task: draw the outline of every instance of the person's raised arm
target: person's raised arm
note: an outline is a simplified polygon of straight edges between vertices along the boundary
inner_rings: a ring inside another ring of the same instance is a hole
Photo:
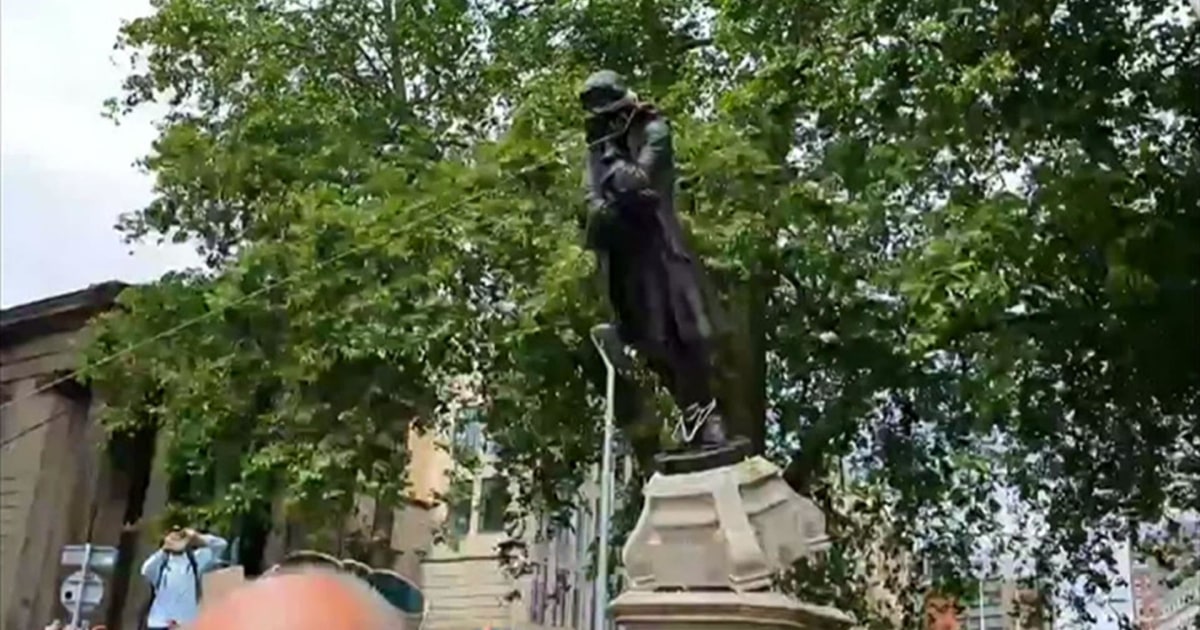
[[[209,556],[201,570],[205,570],[218,561],[224,554],[228,546],[227,540],[219,536],[212,534],[197,534],[196,538],[202,541],[204,549],[209,552]]]

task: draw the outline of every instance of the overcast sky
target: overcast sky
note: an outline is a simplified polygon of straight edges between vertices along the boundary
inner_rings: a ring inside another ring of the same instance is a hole
[[[125,72],[113,62],[112,44],[121,19],[148,13],[148,0],[4,0],[0,5],[0,196],[0,304],[6,307],[81,288],[105,280],[141,281],[155,278],[170,269],[197,263],[189,248],[148,246],[127,247],[112,227],[119,213],[143,206],[150,197],[151,180],[130,165],[147,151],[154,134],[149,115],[118,127],[100,116],[102,101],[116,93]]]

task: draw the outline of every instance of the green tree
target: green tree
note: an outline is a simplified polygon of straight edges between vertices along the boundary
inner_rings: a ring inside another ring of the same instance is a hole
[[[1182,1],[971,4],[853,0],[825,3],[680,0],[567,2],[158,0],[153,14],[124,25],[118,44],[139,62],[112,108],[115,116],[155,101],[170,108],[145,167],[156,177],[156,198],[118,226],[130,238],[160,237],[196,243],[209,266],[126,292],[123,311],[100,320],[89,375],[109,403],[106,422],[115,431],[151,422],[170,435],[171,467],[221,479],[213,513],[233,517],[278,494],[308,519],[335,517],[357,492],[399,497],[409,429],[437,425],[448,378],[481,374],[489,428],[529,510],[561,514],[598,446],[595,379],[600,367],[585,332],[605,316],[576,227],[582,142],[573,88],[589,70],[603,66],[624,72],[671,115],[678,138],[684,217],[740,331],[729,349],[736,429],[788,469],[788,479],[826,504],[842,543],[825,569],[842,591],[810,583],[862,612],[864,544],[883,534],[951,591],[968,570],[973,541],[990,534],[1009,546],[1030,548],[1019,536],[999,536],[997,485],[1038,510],[1048,524],[1036,547],[1036,575],[1046,583],[1083,571],[1108,548],[1092,539],[1174,510],[1198,509],[1200,352],[1200,52]],[[884,533],[867,526],[885,515],[893,525]]]

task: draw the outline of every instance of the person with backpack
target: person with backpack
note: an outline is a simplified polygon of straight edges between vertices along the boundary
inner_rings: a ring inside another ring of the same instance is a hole
[[[192,529],[176,526],[167,533],[159,549],[146,559],[141,568],[141,575],[151,584],[152,594],[142,621],[146,630],[166,630],[188,625],[196,618],[202,594],[202,575],[220,561],[228,544],[224,538],[209,534],[201,534]]]

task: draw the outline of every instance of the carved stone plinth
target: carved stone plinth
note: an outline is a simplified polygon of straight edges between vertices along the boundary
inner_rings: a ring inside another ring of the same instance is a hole
[[[697,589],[728,589],[739,592],[759,591],[768,588],[776,571],[827,546],[824,515],[812,501],[795,493],[782,478],[778,468],[759,456],[731,466],[691,473],[671,475],[655,474],[644,489],[644,509],[622,553],[630,590]]]
[[[779,593],[695,592],[662,592],[630,591],[613,602],[611,611],[618,626],[624,630],[682,630],[699,628],[705,630],[740,630],[750,628],[757,630],[794,629],[819,630],[845,630],[853,624],[853,619],[837,609],[805,604]]]
[[[724,467],[682,474],[656,474],[645,487],[643,511],[623,551],[628,590],[611,603],[610,611],[619,626],[627,630],[669,630],[691,628],[731,630],[743,628],[812,628],[844,630],[854,623],[852,618],[838,610],[799,602],[781,593],[767,592],[776,574],[801,558],[812,556],[828,546],[824,515],[812,501],[795,493],[782,478],[778,468],[759,456]]]

